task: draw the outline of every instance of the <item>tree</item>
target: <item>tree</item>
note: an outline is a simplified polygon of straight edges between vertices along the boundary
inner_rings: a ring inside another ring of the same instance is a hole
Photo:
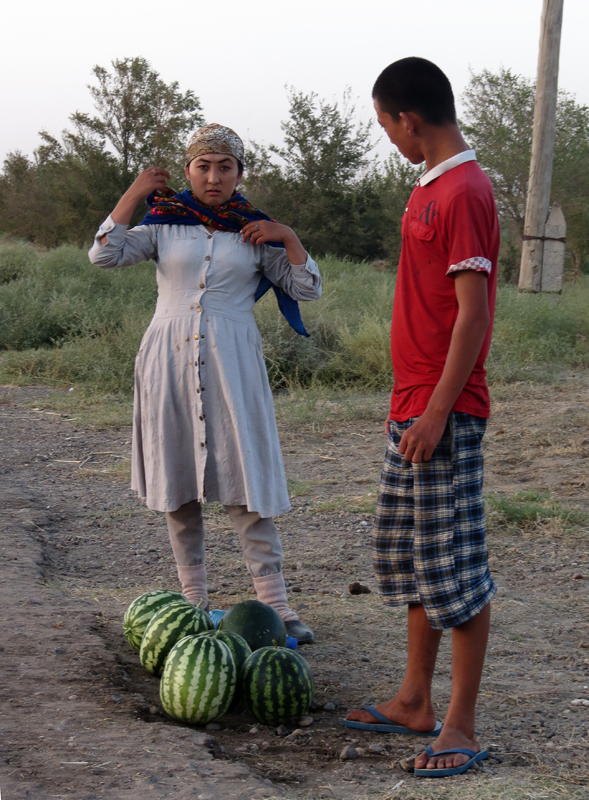
[[[284,145],[265,148],[255,142],[246,155],[247,174],[245,184],[250,199],[267,210],[274,217],[294,227],[306,246],[317,254],[331,253],[363,258],[365,247],[359,240],[358,219],[362,216],[364,201],[358,190],[370,164],[367,155],[372,148],[370,140],[370,124],[357,124],[354,119],[355,111],[347,91],[341,108],[337,103],[329,104],[313,93],[306,94],[289,89],[289,118],[281,124],[284,135]]]
[[[158,164],[167,168],[179,187],[183,181],[183,160],[187,136],[196,128],[204,124],[200,102],[192,90],[181,93],[177,82],[166,84],[144,58],[136,57],[112,61],[113,72],[96,65],[92,71],[99,85],[89,87],[98,115],[94,117],[77,111],[72,118],[82,132],[96,135],[108,142],[118,161],[124,186],[129,186],[137,173],[151,164]]]
[[[187,134],[203,122],[199,102],[192,91],[181,93],[176,82],[165,84],[144,58],[127,59],[113,62],[113,73],[97,66],[93,71],[99,86],[90,88],[99,116],[93,117],[77,112],[71,116],[72,130],[64,130],[59,140],[45,131],[40,131],[41,143],[31,159],[19,152],[9,153],[0,176],[0,231],[47,246],[53,246],[66,242],[83,244],[89,241],[99,225],[140,170],[150,164],[160,164],[167,167],[172,175],[172,185],[180,189],[184,183],[183,163]],[[134,221],[138,221],[144,212],[144,207],[137,210]]]
[[[505,233],[504,249],[513,263],[515,277],[515,261],[514,242],[521,242],[523,228],[531,151],[535,90],[534,82],[502,68],[497,74],[485,69],[479,73],[471,73],[470,81],[463,95],[464,113],[461,123],[465,136],[477,152],[477,158],[493,182],[499,214]],[[589,109],[576,103],[571,94],[561,91],[558,98],[555,148],[553,170],[552,199],[561,202],[567,223],[567,248],[578,273],[589,256]]]
[[[294,228],[307,248],[316,256],[329,254],[357,259],[384,259],[395,265],[400,249],[400,222],[408,196],[414,186],[417,170],[396,154],[381,166],[368,156],[373,147],[371,140],[371,123],[357,123],[349,91],[344,94],[343,103],[328,103],[313,93],[307,94],[289,89],[289,118],[281,124],[285,139],[283,147],[265,147],[254,142],[247,152],[245,189],[250,200],[278,219]]]

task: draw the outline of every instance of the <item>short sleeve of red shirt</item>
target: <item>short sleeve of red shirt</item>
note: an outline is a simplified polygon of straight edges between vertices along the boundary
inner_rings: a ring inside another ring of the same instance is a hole
[[[490,204],[486,196],[481,197],[471,192],[464,191],[457,194],[448,205],[444,227],[448,250],[448,262],[447,275],[464,270],[473,270],[490,274],[492,269],[492,260],[495,249],[495,226],[494,222],[495,210],[494,203]]]

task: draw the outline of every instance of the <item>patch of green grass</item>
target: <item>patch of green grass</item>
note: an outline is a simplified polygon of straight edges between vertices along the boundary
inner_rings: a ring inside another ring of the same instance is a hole
[[[304,388],[299,388],[277,392],[273,398],[278,422],[289,424],[312,424],[320,428],[327,426],[359,419],[365,419],[377,421],[384,420],[388,414],[390,399],[390,392],[377,392],[367,393],[344,389],[338,390],[317,384]]]
[[[487,517],[491,528],[527,528],[541,526],[551,520],[557,520],[565,529],[584,525],[589,522],[589,514],[573,509],[566,508],[557,500],[551,497],[550,493],[537,490],[528,490],[506,496],[488,492],[485,497]]]
[[[116,270],[104,270],[90,264],[85,251],[69,245],[43,252],[27,244],[0,244],[0,382],[42,381],[48,385],[122,396],[132,395],[134,359],[143,333],[153,313],[157,291],[154,264],[144,263]],[[322,258],[323,296],[318,302],[300,304],[310,338],[300,337],[285,324],[271,292],[256,305],[255,313],[262,337],[265,357],[272,388],[299,394],[303,387],[307,396],[289,400],[288,412],[295,421],[343,419],[376,414],[372,397],[389,392],[394,381],[390,359],[390,323],[396,274],[344,259]],[[512,286],[499,287],[494,337],[487,365],[492,381],[547,380],[564,367],[589,366],[589,276],[582,276],[573,284],[566,284],[560,296],[521,294]],[[338,391],[341,398],[331,401],[328,392]],[[349,392],[342,402],[341,391]]]
[[[351,513],[374,514],[376,507],[376,492],[369,492],[359,496],[339,495],[324,501],[318,501],[309,505],[310,510],[318,512],[333,512],[346,511]]]
[[[309,494],[314,484],[313,481],[288,479],[287,484],[289,495],[292,497],[297,497],[304,496]]]
[[[132,398],[122,394],[110,395],[89,391],[83,387],[77,387],[72,391],[56,391],[42,398],[36,398],[29,403],[29,407],[37,409],[56,411],[76,420],[79,424],[100,429],[129,427],[132,423]],[[0,384],[2,381],[2,372],[0,368]],[[16,382],[25,384],[31,381]]]

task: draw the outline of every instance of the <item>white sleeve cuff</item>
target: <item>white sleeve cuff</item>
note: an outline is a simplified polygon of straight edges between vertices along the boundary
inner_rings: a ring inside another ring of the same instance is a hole
[[[100,239],[105,235],[114,232],[115,236],[119,234],[123,236],[129,225],[125,225],[114,222],[110,214],[100,226],[95,237],[96,242],[100,244]]]
[[[478,257],[473,257],[451,265],[447,271],[447,275],[456,272],[470,270],[478,272],[483,272],[488,275],[491,273],[492,263],[489,259],[477,256]]]
[[[318,267],[315,261],[307,254],[307,261],[303,264],[291,264],[292,269],[301,272],[305,271],[311,274],[315,277],[319,277],[320,275]]]

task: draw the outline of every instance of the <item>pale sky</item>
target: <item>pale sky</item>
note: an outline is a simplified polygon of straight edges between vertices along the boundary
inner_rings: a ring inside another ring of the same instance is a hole
[[[231,126],[245,139],[281,144],[280,122],[288,113],[285,84],[306,92],[314,91],[327,101],[341,100],[345,88],[350,86],[361,119],[373,118],[371,88],[378,74],[389,63],[404,56],[423,56],[437,63],[451,79],[457,100],[468,81],[470,70],[509,68],[516,73],[533,79],[536,73],[542,0],[445,0],[441,2],[418,2],[414,0],[227,0],[205,3],[198,0],[183,2],[104,0],[90,3],[85,0],[8,0],[2,14],[2,57],[4,66],[0,97],[3,123],[0,132],[0,157],[17,148],[30,155],[39,142],[38,131],[43,128],[55,136],[68,124],[68,115],[76,110],[93,112],[87,84],[92,81],[91,71],[95,63],[108,68],[113,58],[144,56],[166,81],[178,80],[181,91],[192,89],[200,99],[206,120]],[[559,86],[574,94],[578,102],[589,106],[589,71],[586,66],[589,0],[565,0],[560,63]],[[391,146],[381,139],[376,151],[385,156]]]

